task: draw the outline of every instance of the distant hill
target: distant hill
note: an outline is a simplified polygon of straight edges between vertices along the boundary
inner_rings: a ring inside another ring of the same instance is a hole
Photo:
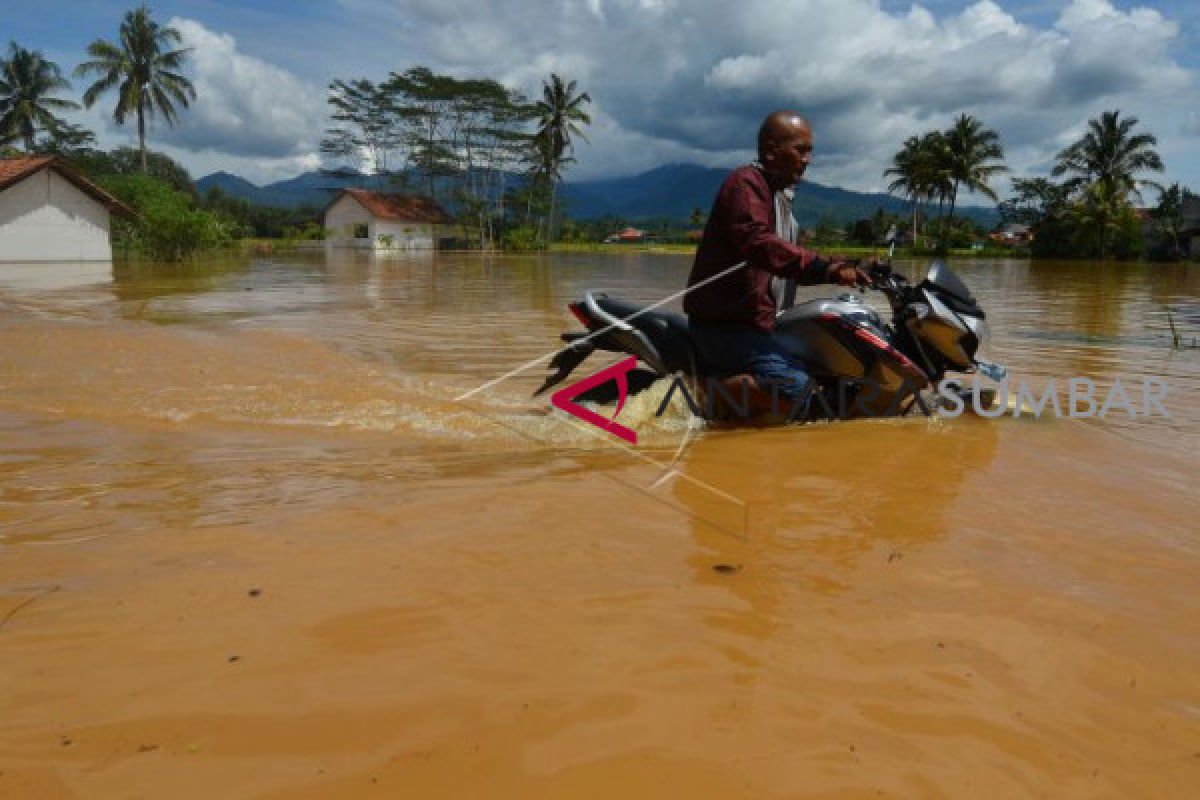
[[[611,215],[633,220],[660,217],[687,219],[697,207],[707,216],[719,186],[729,173],[728,168],[708,168],[686,163],[659,167],[638,175],[624,178],[564,183],[561,192],[570,216],[583,219]],[[793,210],[801,227],[813,227],[824,215],[843,222],[869,217],[880,207],[892,213],[907,214],[911,208],[906,200],[888,194],[856,192],[804,180],[797,189]],[[955,211],[991,227],[998,219],[998,212],[992,207],[965,207]]]
[[[310,171],[293,178],[265,185],[260,187],[240,177],[224,172],[213,173],[194,182],[197,191],[202,195],[215,186],[225,193],[259,205],[293,208],[305,205],[322,207],[329,203],[336,192],[344,188],[351,188],[370,185],[370,177],[353,171],[330,173],[319,171]]]
[[[590,219],[610,215],[633,221],[655,218],[686,220],[697,207],[707,215],[717,190],[729,170],[686,164],[677,164],[659,167],[638,175],[613,179],[565,182],[559,192],[568,214],[577,219]],[[201,195],[214,185],[226,193],[262,205],[292,208],[302,205],[324,206],[339,189],[353,187],[371,188],[371,177],[350,170],[334,174],[315,171],[260,187],[230,173],[218,172],[194,182]],[[880,207],[890,212],[904,214],[910,210],[907,202],[892,195],[856,192],[805,181],[798,188],[793,210],[801,227],[812,227],[824,216],[845,222],[870,216]],[[998,215],[994,207],[963,207],[957,211],[989,227],[997,222]]]

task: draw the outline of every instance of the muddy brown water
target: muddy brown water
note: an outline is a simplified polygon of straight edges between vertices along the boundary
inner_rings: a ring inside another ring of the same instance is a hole
[[[681,288],[687,257],[634,253],[531,258],[303,256],[173,266],[0,266],[0,798],[259,797],[1190,797],[1200,782],[1200,402],[1200,350],[1172,349],[1167,307],[1182,338],[1200,337],[1200,270],[1194,267],[971,261],[953,263],[989,313],[992,357],[1034,388],[1088,377],[1103,396],[1119,378],[1139,412],[1144,379],[1166,384],[1165,417],[1111,409],[1104,419],[911,419],[744,431],[697,430],[678,402],[655,418],[663,386],[630,403],[619,419],[640,432],[633,451],[528,399],[543,369],[524,370],[459,403],[455,398],[545,353],[572,322],[564,303],[593,286],[649,303]]]

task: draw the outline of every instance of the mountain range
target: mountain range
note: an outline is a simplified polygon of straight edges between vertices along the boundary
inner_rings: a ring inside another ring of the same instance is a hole
[[[559,194],[569,215],[577,219],[593,219],[606,216],[618,217],[632,222],[654,218],[687,220],[696,208],[706,214],[721,183],[729,172],[727,168],[711,168],[688,164],[676,164],[659,167],[637,175],[622,178],[563,182]],[[260,186],[227,172],[217,172],[195,181],[196,188],[202,195],[215,186],[225,193],[260,205],[293,208],[305,205],[323,208],[340,188],[371,187],[371,177],[352,171],[333,173],[312,171],[290,179]],[[907,200],[886,194],[857,192],[806,181],[797,188],[793,211],[801,227],[812,227],[824,216],[844,223],[871,216],[878,208],[903,215],[909,212]],[[959,208],[957,212],[989,227],[999,219],[995,207],[968,206]]]

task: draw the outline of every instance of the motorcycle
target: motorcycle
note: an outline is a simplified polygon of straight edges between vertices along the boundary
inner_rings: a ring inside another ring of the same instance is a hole
[[[807,401],[793,409],[781,408],[776,392],[747,375],[722,375],[708,366],[692,338],[684,315],[644,308],[593,290],[567,306],[586,331],[562,333],[560,337],[566,344],[550,362],[551,372],[535,396],[562,382],[596,350],[635,356],[640,366],[628,375],[627,391],[634,395],[661,379],[683,375],[705,401],[696,405],[689,396],[693,412],[713,421],[787,412],[787,421],[906,415],[918,406],[929,413],[925,397],[932,390],[947,400],[952,394],[968,404],[970,395],[961,382],[946,378],[947,373],[979,373],[997,382],[1005,376],[1004,368],[976,357],[991,337],[984,311],[959,277],[943,261],[933,261],[923,281],[914,285],[884,261],[869,268],[869,289],[884,294],[893,312],[890,324],[852,292],[794,304],[795,284],[789,281],[777,288],[776,296],[785,298],[778,312],[773,336],[806,367],[813,381]],[[619,389],[609,381],[575,398],[596,403],[613,402]],[[993,392],[981,402],[991,405]]]

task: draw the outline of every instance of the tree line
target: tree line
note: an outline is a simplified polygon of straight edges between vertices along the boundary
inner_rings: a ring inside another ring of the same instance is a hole
[[[907,197],[911,205],[911,233],[919,242],[922,203],[927,213],[936,201],[936,217],[928,222],[926,231],[941,248],[963,227],[953,219],[960,190],[975,191],[997,202],[1002,224],[1022,224],[1030,227],[1032,255],[1049,257],[1132,258],[1146,254],[1163,258],[1182,258],[1183,208],[1196,197],[1177,183],[1167,188],[1145,176],[1164,171],[1154,134],[1138,130],[1139,120],[1114,109],[1088,121],[1087,133],[1057,153],[1050,177],[1013,178],[1011,197],[1001,202],[990,184],[994,178],[1008,171],[999,135],[971,115],[960,114],[949,129],[909,137],[883,172],[889,191]],[[1159,191],[1158,205],[1140,214],[1135,204],[1144,202],[1143,189]],[[1142,236],[1148,221],[1156,239],[1148,247]]]
[[[447,205],[478,246],[538,247],[563,235],[580,236],[587,226],[563,228],[558,192],[578,140],[585,140],[590,94],[554,73],[544,80],[537,100],[488,78],[457,78],[420,66],[389,74],[385,80],[335,79],[329,85],[330,124],[319,144],[327,161],[355,168],[377,189],[418,190]],[[118,240],[164,254],[176,254],[190,247],[187,239],[208,243],[247,234],[273,236],[298,226],[317,210],[262,209],[218,192],[197,199],[186,169],[147,148],[146,121],[158,116],[173,126],[197,93],[184,72],[189,53],[176,29],[158,24],[144,5],[123,15],[115,40],[95,39],[72,75],[89,81],[79,102],[60,96],[72,88],[59,65],[12,41],[0,59],[0,151],[20,145],[26,153],[61,153],[140,213],[143,223],[117,223]],[[1001,203],[991,183],[1008,171],[999,135],[970,114],[960,114],[949,128],[908,137],[883,172],[889,190],[909,199],[912,237],[919,244],[922,231],[935,246],[946,247],[975,237],[970,222],[954,217],[961,191],[979,193],[997,202],[1002,221],[1030,226],[1034,256],[1137,257],[1147,248],[1141,238],[1149,223],[1155,234],[1151,254],[1174,259],[1183,255],[1184,210],[1200,200],[1185,187],[1160,185],[1147,176],[1164,170],[1155,135],[1138,129],[1138,118],[1107,110],[1089,122],[1084,136],[1058,153],[1050,177],[1014,177],[1011,197]],[[63,120],[61,113],[93,105],[112,94],[114,122],[136,124],[138,148],[99,152],[93,132]],[[174,214],[188,217],[191,225],[146,225],[144,220]],[[1158,204],[1147,213],[1136,209],[1146,189],[1158,190]],[[169,229],[176,241],[154,244]],[[172,194],[161,192],[155,181],[165,182]]]
[[[1013,180],[1013,197],[999,205],[1003,220],[1028,224],[1034,234],[1033,254],[1050,257],[1134,258],[1145,254],[1169,260],[1185,257],[1182,238],[1184,203],[1200,199],[1177,183],[1167,187],[1145,176],[1149,173],[1162,173],[1165,167],[1156,149],[1158,139],[1151,133],[1137,130],[1140,120],[1114,109],[1088,121],[1087,132],[1057,154],[1051,178],[1037,177]],[[1143,203],[1145,188],[1158,191],[1158,203],[1143,216],[1133,202]],[[1148,227],[1156,240],[1148,245],[1143,236]]]
[[[543,241],[556,237],[557,195],[565,168],[572,162],[575,139],[587,140],[582,128],[591,121],[586,109],[591,97],[555,73],[543,82],[541,98],[533,102],[522,93],[487,78],[457,78],[420,66],[391,74],[379,83],[366,78],[332,80],[328,98],[333,123],[320,142],[320,150],[327,158],[367,174],[378,189],[404,189],[419,186],[427,196],[451,206],[459,220],[475,232],[481,247],[490,247],[502,232],[512,239]]]

